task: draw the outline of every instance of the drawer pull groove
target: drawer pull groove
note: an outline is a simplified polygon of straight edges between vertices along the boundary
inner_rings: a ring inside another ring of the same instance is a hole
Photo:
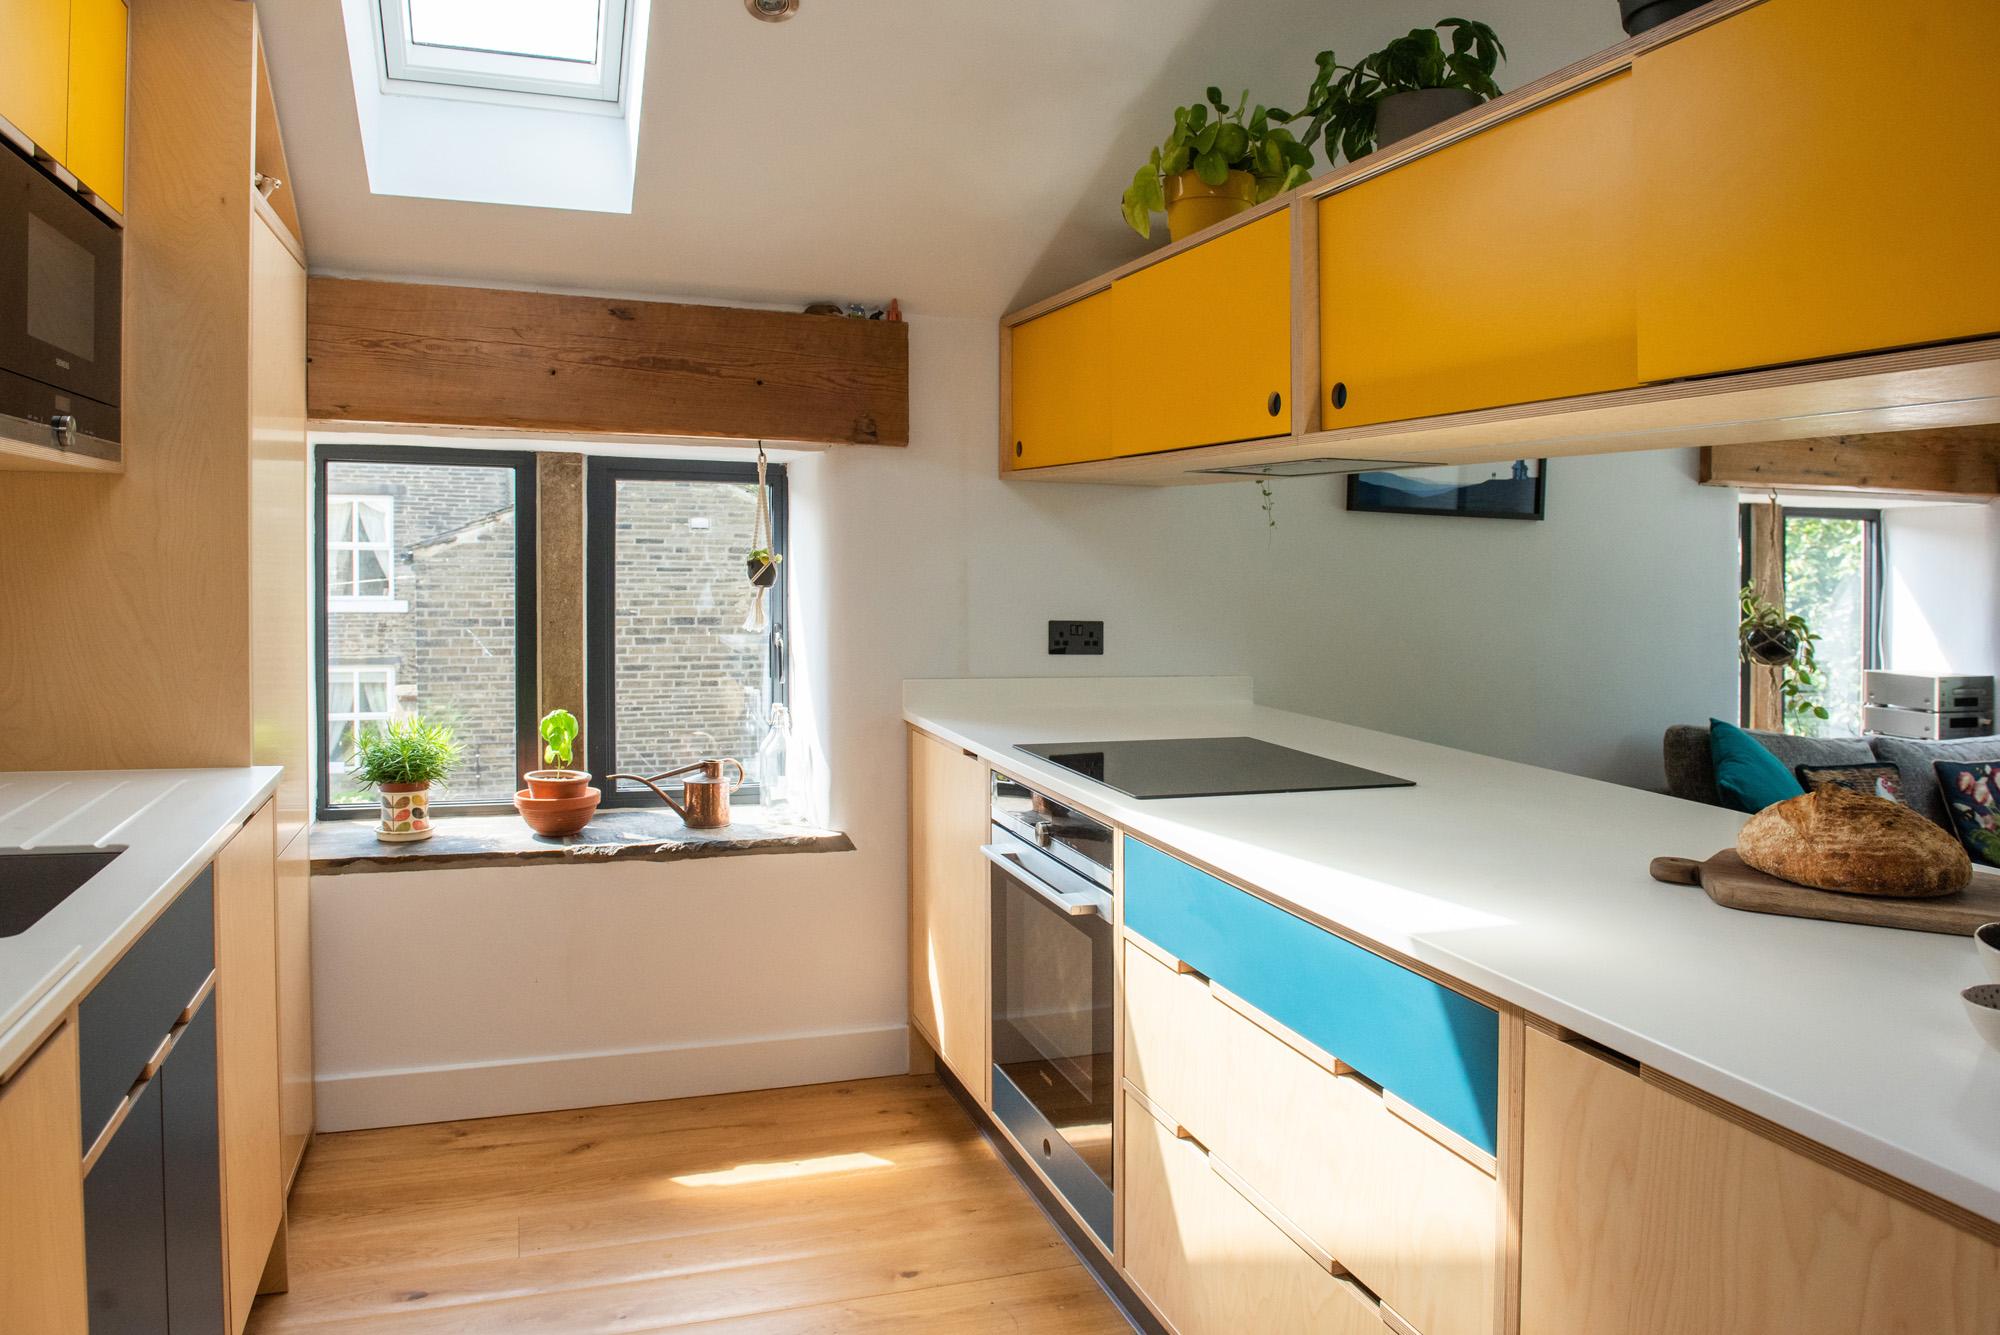
[[[1382,1091],[1385,1109],[1397,1118],[1490,1176],[1497,1177],[1497,1156],[1488,1153],[1427,1115],[1390,1091]]]
[[[1207,985],[1215,1000],[1319,1067],[1335,1075],[1352,1074],[1353,1068],[1210,978]]]
[[[1422,1335],[1419,1331],[1385,1302],[1378,1302],[1376,1312],[1384,1326],[1395,1335]]]
[[[1208,1163],[1214,1173],[1319,1266],[1331,1275],[1339,1276],[1347,1273],[1324,1248],[1319,1246],[1294,1222],[1275,1207],[1218,1157],[1210,1153]]]
[[[217,973],[212,969],[204,982],[180,1014],[176,1023],[177,1027],[184,1027],[191,1022],[213,991],[217,981]]]
[[[1639,1075],[1641,1071],[1641,1062],[1573,1031],[1563,1030],[1559,1040],[1567,1046],[1632,1075]]]

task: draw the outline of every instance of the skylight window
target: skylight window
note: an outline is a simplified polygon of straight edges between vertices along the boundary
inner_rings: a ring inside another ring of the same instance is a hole
[[[623,92],[629,0],[378,0],[386,91],[513,101],[522,98],[560,98],[616,105]]]

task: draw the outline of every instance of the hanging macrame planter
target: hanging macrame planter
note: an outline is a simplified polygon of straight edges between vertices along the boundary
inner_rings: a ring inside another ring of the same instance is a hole
[[[765,603],[768,590],[775,585],[779,566],[785,558],[773,550],[773,543],[767,474],[768,460],[760,442],[757,460],[757,508],[753,540],[758,544],[746,556],[747,575],[753,588],[752,626],[760,630],[767,626]]]

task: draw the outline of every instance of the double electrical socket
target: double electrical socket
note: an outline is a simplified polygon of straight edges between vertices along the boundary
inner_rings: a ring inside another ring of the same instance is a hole
[[[1061,621],[1051,620],[1048,624],[1048,654],[1053,655],[1102,655],[1104,651],[1104,623],[1100,621]]]

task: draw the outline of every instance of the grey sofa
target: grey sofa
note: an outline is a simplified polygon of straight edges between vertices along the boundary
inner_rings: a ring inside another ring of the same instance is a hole
[[[2000,736],[1933,742],[1887,737],[1811,738],[1757,731],[1750,733],[1790,770],[1801,764],[1817,766],[1886,762],[1898,765],[1905,802],[1938,824],[1950,829],[1950,819],[1932,767],[1935,760],[2000,761]],[[1663,747],[1668,792],[1676,797],[1723,806],[1715,784],[1708,726],[1702,725],[1675,725],[1666,730]]]

